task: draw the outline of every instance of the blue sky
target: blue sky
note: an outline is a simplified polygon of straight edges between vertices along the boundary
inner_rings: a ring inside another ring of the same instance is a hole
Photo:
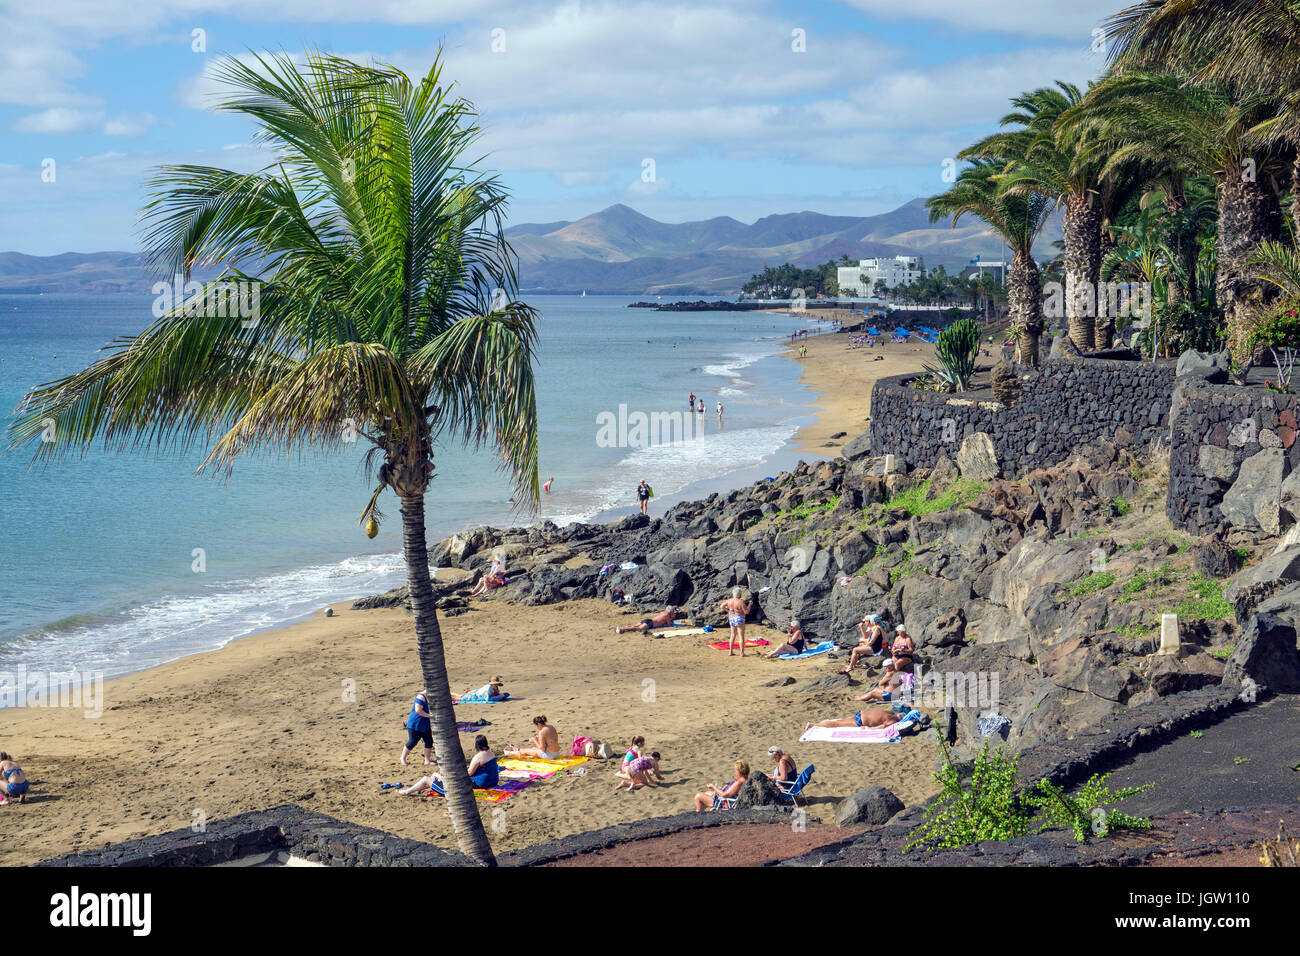
[[[0,1],[0,249],[34,254],[135,248],[143,181],[157,164],[184,162],[253,170],[262,163],[245,122],[212,112],[209,67],[220,54],[313,48],[390,63],[422,75],[441,45],[448,75],[482,111],[488,167],[499,171],[513,196],[511,223],[575,219],[619,201],[666,222],[729,215],[748,222],[766,214],[810,210],[839,215],[869,215],[941,189],[942,161],[997,123],[1011,95],[1057,79],[1084,84],[1102,68],[1092,31],[1122,3],[1052,0],[852,0],[807,3],[751,0],[576,2],[476,0],[95,0]],[[646,158],[655,160],[655,182],[641,178]],[[53,182],[41,178],[53,161]]]

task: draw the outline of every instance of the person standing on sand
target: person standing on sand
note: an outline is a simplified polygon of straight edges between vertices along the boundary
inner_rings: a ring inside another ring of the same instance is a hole
[[[644,515],[648,514],[648,502],[650,498],[650,489],[646,481],[642,479],[639,484],[637,490],[637,498],[639,503],[640,513]]]
[[[545,715],[533,717],[533,723],[538,731],[537,735],[529,739],[529,743],[536,745],[528,748],[507,748],[503,754],[507,757],[528,757],[552,760],[558,759],[562,756],[557,729],[549,724]]]
[[[407,766],[407,757],[419,741],[424,743],[424,762],[427,766],[433,763],[432,754],[431,716],[428,710],[427,692],[423,690],[415,695],[410,714],[405,725],[408,732],[408,737],[399,760],[400,765]]]
[[[744,634],[745,622],[750,610],[750,604],[741,598],[742,591],[741,587],[734,587],[730,598],[720,603],[719,609],[727,615],[727,622],[730,629],[730,635],[728,644],[729,656],[734,656],[734,645],[739,639],[740,649],[740,656],[744,658]]]
[[[0,786],[0,805],[8,803],[8,797],[15,797],[20,804],[25,803],[27,793],[30,787],[30,782],[25,776],[20,766],[8,753],[0,751]]]

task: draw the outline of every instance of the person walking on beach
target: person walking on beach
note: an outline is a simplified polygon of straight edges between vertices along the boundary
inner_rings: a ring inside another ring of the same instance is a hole
[[[696,399],[695,395],[692,390],[689,395],[688,400],[688,409],[694,409],[696,403]]]
[[[745,622],[750,610],[750,604],[741,598],[742,591],[741,587],[734,587],[730,598],[720,603],[719,607],[727,616],[727,622],[730,629],[730,635],[728,644],[729,656],[734,656],[734,646],[738,639],[740,647],[740,656],[744,658],[744,634]]]
[[[19,765],[8,753],[0,751],[0,784],[0,805],[8,804],[10,796],[16,798],[18,803],[25,803],[30,784]]]
[[[651,496],[650,488],[643,478],[639,484],[637,490],[637,498],[639,503],[640,513],[644,515],[648,514],[648,503]]]
[[[528,742],[536,746],[527,748],[506,748],[504,755],[508,757],[528,757],[552,760],[559,759],[562,755],[557,729],[549,724],[545,715],[533,717],[533,723],[539,732],[534,736],[530,738]]]
[[[418,742],[423,742],[424,750],[424,763],[428,765],[433,764],[432,753],[431,718],[428,708],[428,699],[426,690],[422,690],[415,695],[410,713],[405,725],[408,732],[407,742],[403,748],[399,762],[403,766],[407,766],[407,758]]]

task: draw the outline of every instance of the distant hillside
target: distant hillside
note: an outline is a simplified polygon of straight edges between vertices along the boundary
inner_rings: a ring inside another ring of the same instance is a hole
[[[931,225],[922,199],[916,199],[890,212],[870,217],[833,216],[809,211],[766,216],[749,225],[725,216],[696,222],[662,223],[619,203],[579,220],[515,225],[506,230],[520,261],[520,282],[524,292],[576,292],[677,295],[737,293],[744,282],[767,266],[791,262],[805,268],[847,255],[852,260],[874,256],[922,254],[928,267],[960,268],[977,255],[996,260],[1002,256],[1002,244],[980,220],[967,217],[953,230],[945,221]],[[138,255],[125,252],[71,253],[42,257],[0,252],[0,293],[31,292],[150,293],[154,279],[141,268]],[[1053,220],[1035,251],[1039,257],[1050,255],[1050,243],[1060,238],[1059,220]]]
[[[516,225],[506,231],[520,259],[520,282],[526,292],[568,292],[583,289],[593,292],[640,294],[735,293],[746,279],[766,266],[791,262],[804,268],[846,255],[851,259],[908,254],[924,255],[927,266],[962,267],[978,254],[987,259],[1002,258],[1002,245],[989,228],[974,218],[963,219],[954,230],[945,222],[931,224],[922,199],[916,199],[890,212],[870,217],[833,216],[812,212],[770,215],[748,226],[730,217],[674,224],[660,223],[620,203],[573,222]],[[1049,255],[1050,243],[1060,238],[1059,221],[1051,222],[1035,252],[1040,256]]]

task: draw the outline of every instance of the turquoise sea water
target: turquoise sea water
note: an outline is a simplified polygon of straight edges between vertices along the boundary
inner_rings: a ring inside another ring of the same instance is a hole
[[[0,450],[0,673],[23,663],[29,668],[98,670],[111,677],[221,645],[237,637],[302,619],[327,603],[381,591],[404,581],[397,503],[389,493],[380,505],[389,517],[376,540],[367,539],[356,522],[373,486],[363,469],[361,444],[339,453],[266,454],[238,462],[229,481],[194,474],[203,454],[99,451],[32,469],[29,451]],[[537,366],[542,478],[556,477],[535,518],[512,515],[509,483],[488,451],[474,453],[452,445],[436,451],[437,474],[426,503],[430,541],[479,523],[506,526],[549,518],[561,524],[631,510],[636,483],[643,477],[655,488],[657,511],[674,500],[773,473],[795,460],[787,441],[807,418],[810,393],[799,385],[797,364],[774,354],[791,329],[812,324],[807,318],[753,313],[662,313],[625,307],[631,298],[546,296],[532,300],[541,312]],[[0,296],[0,424],[5,424],[29,387],[84,367],[109,340],[142,330],[152,320],[150,296]],[[599,425],[624,407],[636,441],[634,413],[684,413],[689,391],[704,399],[708,411],[688,422],[690,440],[639,448],[601,442]],[[725,403],[725,421],[719,427],[715,405]]]

